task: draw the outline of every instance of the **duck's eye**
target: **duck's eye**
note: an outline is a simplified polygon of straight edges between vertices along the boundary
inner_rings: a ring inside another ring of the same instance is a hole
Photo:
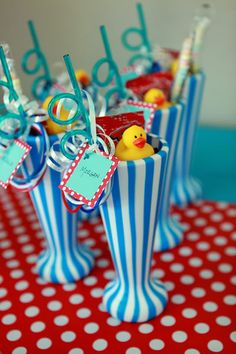
[[[135,134],[134,138],[137,139],[137,136]]]
[[[140,134],[141,138],[143,135],[141,132]]]

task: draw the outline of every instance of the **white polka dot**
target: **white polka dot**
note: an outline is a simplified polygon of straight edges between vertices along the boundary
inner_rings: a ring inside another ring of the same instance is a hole
[[[69,301],[71,304],[75,304],[76,305],[82,303],[84,301],[84,297],[80,294],[74,294],[69,297]]]
[[[102,297],[103,295],[103,291],[105,291],[101,288],[95,288],[91,290],[90,293],[92,297],[97,298]]]
[[[6,259],[13,258],[15,255],[15,251],[10,249],[11,250],[7,250],[3,252],[2,251],[2,256]]]
[[[222,221],[223,217],[224,216],[220,213],[216,212],[214,214],[210,215],[210,219],[215,222],[219,222]]]
[[[219,271],[222,273],[227,273],[231,272],[233,268],[231,264],[223,263],[221,263],[218,267]]]
[[[189,348],[191,349],[187,349],[184,353],[185,354],[199,354],[201,353],[197,350],[193,348]]]
[[[211,270],[207,269],[203,269],[205,270],[201,270],[199,274],[201,278],[206,279],[211,279],[214,275],[214,274]]]
[[[101,303],[98,305],[98,309],[102,312],[107,312],[107,311],[103,303]]]
[[[47,297],[54,296],[56,292],[55,288],[51,287],[47,287],[43,289],[41,293],[42,293],[43,296]]]
[[[198,244],[196,246],[197,249],[201,251],[204,251],[209,250],[210,246],[211,245],[207,242],[201,241],[203,242],[198,242]]]
[[[112,317],[109,317],[107,320],[107,324],[113,327],[116,326],[120,325],[121,323],[121,321]]]
[[[228,222],[223,222],[225,223],[221,223],[220,226],[221,230],[226,231],[232,231],[234,229],[234,225],[233,224]]]
[[[221,254],[219,252],[215,252],[211,251],[213,252],[208,252],[207,257],[208,260],[214,262],[216,262],[220,260],[221,258]]]
[[[77,285],[74,283],[68,283],[70,284],[65,284],[62,286],[65,291],[72,291],[76,289]]]
[[[183,331],[175,331],[174,333],[173,331],[172,338],[175,342],[180,343],[185,342],[187,339],[187,333]]]
[[[68,343],[74,341],[76,337],[76,334],[72,331],[66,331],[62,333],[61,336],[62,341]]]
[[[62,303],[60,301],[54,300],[56,301],[50,301],[47,306],[50,311],[57,311],[61,309],[62,307]]]
[[[190,308],[187,308],[183,310],[182,313],[183,317],[188,318],[192,318],[196,317],[197,313],[198,312],[194,309]]]
[[[17,279],[23,276],[24,274],[25,273],[21,270],[19,269],[17,269],[10,272],[10,274],[11,278],[16,279]]]
[[[189,285],[194,283],[195,282],[195,278],[193,276],[189,275],[185,275],[181,276],[180,280],[182,284]]]
[[[165,275],[165,271],[162,269],[154,269],[156,270],[152,271],[151,276],[152,278],[156,278],[160,279],[164,277]]]
[[[104,228],[103,225],[99,225],[95,227],[95,231],[99,233],[100,233],[104,232]]]
[[[28,303],[32,301],[34,299],[34,295],[31,293],[24,293],[20,296],[19,300],[20,298],[20,302],[24,303]]]
[[[153,350],[154,350],[158,351],[163,349],[165,345],[165,344],[162,340],[158,339],[154,339],[150,341],[149,344],[150,348]]]
[[[60,326],[64,326],[68,324],[69,322],[69,318],[67,316],[63,315],[58,315],[60,316],[56,316],[54,319],[54,321],[55,325]]]
[[[95,257],[97,257],[101,256],[102,252],[101,249],[95,248],[97,249],[93,249],[93,253]]]
[[[100,268],[104,268],[108,266],[109,264],[109,263],[108,259],[99,259],[96,263],[96,265]]]
[[[28,307],[25,311],[25,315],[28,317],[34,317],[38,315],[40,311],[38,307],[35,306],[32,306]]]
[[[0,248],[2,249],[10,247],[11,243],[10,240],[3,240],[5,241],[1,241],[0,244]]]
[[[92,345],[94,350],[98,351],[102,351],[106,349],[108,345],[108,342],[104,339],[98,339],[92,343],[94,344]]]
[[[205,227],[203,231],[206,236],[212,236],[216,234],[217,233],[217,229],[214,227]]]
[[[236,285],[236,276],[232,276],[230,279],[230,282],[234,285]]]
[[[236,342],[236,331],[234,331],[230,333],[230,338],[235,344]]]
[[[88,286],[92,286],[96,284],[97,282],[97,277],[93,276],[90,276],[86,277],[83,281],[84,284]]]
[[[126,342],[130,340],[131,336],[131,334],[129,332],[125,331],[121,331],[116,334],[116,339],[120,342]]]
[[[227,215],[231,217],[235,217],[236,215],[236,209],[228,209],[226,212]]]
[[[231,233],[231,237],[233,241],[236,241],[236,232],[232,232],[234,233]]]
[[[23,253],[32,253],[34,251],[35,247],[33,245],[29,244],[24,246],[21,248],[21,249]]]
[[[91,323],[87,323],[84,328],[84,331],[89,334],[93,334],[97,332],[99,330],[99,326],[98,324],[94,322],[89,322]]]
[[[37,322],[32,323],[31,327],[31,331],[35,333],[37,333],[42,332],[45,328],[46,326],[44,325],[46,324],[41,321],[35,321]]]
[[[2,298],[6,296],[7,294],[7,289],[3,288],[0,288],[0,298]]]
[[[213,241],[216,245],[221,246],[223,246],[227,244],[228,240],[223,236],[218,236],[216,237],[215,237]]]
[[[208,312],[213,312],[217,311],[218,307],[219,306],[215,303],[211,301],[208,301],[204,303],[203,306],[204,310]]]
[[[227,209],[228,205],[228,203],[224,202],[219,202],[215,205],[217,205],[217,208],[222,209]]]
[[[160,321],[163,326],[172,326],[176,323],[176,319],[172,316],[163,316]]]
[[[189,247],[181,247],[179,250],[179,254],[182,256],[186,257],[191,255],[192,253],[192,249]]]
[[[109,270],[107,272],[106,270],[103,274],[103,277],[108,280],[113,280],[115,277],[115,272],[113,270]]]
[[[82,318],[88,318],[91,314],[91,313],[90,309],[86,308],[82,308],[78,310],[77,311],[76,313],[77,317]]]
[[[9,309],[12,305],[12,303],[10,301],[6,300],[5,301],[1,301],[0,304],[0,311],[4,311]]]
[[[21,331],[17,330],[12,330],[8,332],[6,337],[8,337],[6,338],[10,341],[16,341],[20,339],[22,335]]]
[[[5,315],[2,319],[2,323],[5,325],[10,325],[16,322],[16,316],[13,314],[9,314]]]
[[[70,350],[68,354],[84,354],[84,351],[80,348],[74,348]]]
[[[220,316],[216,318],[216,323],[219,325],[223,326],[227,326],[231,324],[231,319],[228,317],[224,316]]]
[[[42,285],[48,284],[47,283],[47,281],[39,277],[38,276],[35,280],[37,284]]]
[[[183,304],[186,300],[184,296],[180,294],[176,294],[171,297],[171,302],[175,304]]]
[[[139,348],[135,347],[130,347],[130,348],[126,350],[125,354],[141,354],[141,350]]]
[[[197,213],[198,214],[196,210],[194,209],[188,209],[185,211],[185,215],[188,217],[196,217]]]
[[[162,254],[161,253],[160,257],[162,261],[166,262],[170,262],[174,260],[174,255],[171,253],[166,252]]]
[[[220,292],[225,290],[225,284],[221,282],[213,282],[211,285],[211,289],[217,292]]]
[[[195,241],[199,239],[200,237],[199,233],[195,232],[189,232],[186,236],[186,238],[190,241]]]
[[[180,263],[174,263],[172,264],[171,264],[170,268],[172,272],[177,273],[182,272],[184,270],[184,266]]]
[[[19,267],[20,264],[18,260],[11,260],[7,262],[6,261],[6,266],[9,268],[14,268]]]
[[[236,247],[227,247],[225,250],[225,254],[229,256],[236,256]]]
[[[225,296],[223,300],[225,304],[230,305],[236,305],[236,296],[232,295],[229,295]]]
[[[51,347],[52,343],[51,339],[44,337],[46,338],[42,338],[38,340],[36,344],[39,349],[47,349]]]
[[[153,332],[154,328],[153,325],[146,323],[142,324],[138,327],[139,332],[145,334],[147,334]]]
[[[194,220],[194,224],[197,226],[201,227],[206,225],[207,224],[207,220],[203,218],[197,218]]]
[[[204,323],[199,323],[195,325],[194,328],[195,331],[200,334],[204,334],[208,332],[209,332],[210,329],[208,324]]]
[[[218,340],[212,340],[210,341],[209,341],[207,346],[210,351],[215,352],[221,352],[223,349],[224,348],[222,342],[221,342]]]
[[[12,352],[12,354],[26,354],[27,353],[27,349],[24,347],[16,347]]]
[[[197,257],[193,257],[189,259],[188,263],[193,267],[199,267],[201,266],[203,262],[202,259],[201,259]]]
[[[36,256],[38,255],[32,254],[28,256],[27,257],[26,259],[27,263],[32,264],[34,264],[37,260],[38,257]]]
[[[194,287],[191,291],[192,296],[197,297],[195,298],[200,298],[205,296],[206,294],[206,293],[205,289],[197,287],[195,289]]]
[[[165,281],[167,282],[164,282],[165,287],[167,291],[171,291],[174,290],[175,286],[175,283],[170,281]]]
[[[201,211],[204,213],[210,213],[214,210],[212,206],[210,205],[205,205],[201,207]]]

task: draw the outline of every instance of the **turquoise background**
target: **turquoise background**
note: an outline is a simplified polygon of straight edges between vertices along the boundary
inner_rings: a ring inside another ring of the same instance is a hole
[[[228,201],[236,204],[236,129],[231,129],[200,126],[197,130],[196,138],[194,146],[193,156],[191,170],[192,174],[200,179],[203,187],[203,199],[214,200]]]

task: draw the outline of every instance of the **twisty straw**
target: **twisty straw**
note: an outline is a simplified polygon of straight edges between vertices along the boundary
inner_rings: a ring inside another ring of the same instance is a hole
[[[41,49],[40,44],[33,21],[29,21],[28,24],[29,29],[34,46],[34,47],[30,49],[23,55],[22,60],[22,67],[25,72],[30,75],[35,75],[42,70],[43,74],[35,79],[32,84],[32,93],[35,98],[41,100],[48,96],[48,93],[53,83],[48,64],[45,56]],[[32,69],[30,62],[31,57],[33,57],[35,61],[35,65]],[[42,88],[44,92],[42,96]]]
[[[127,94],[126,90],[122,81],[121,75],[120,75],[118,67],[114,59],[113,58],[111,49],[106,30],[105,26],[101,26],[100,29],[102,39],[106,55],[106,57],[99,59],[95,64],[92,70],[92,78],[94,83],[99,87],[103,88],[108,86],[112,84],[113,80],[115,81],[116,85],[106,91],[105,96],[107,105],[109,107],[110,99],[114,94],[118,94],[118,99],[122,99],[126,98]],[[99,79],[99,72],[101,68],[106,63],[108,67],[108,74],[105,80],[103,81]]]
[[[138,51],[139,53],[131,57],[128,63],[128,65],[134,65],[138,61],[143,60],[148,61],[151,66],[152,62],[152,50],[150,42],[148,36],[146,22],[145,20],[143,8],[141,2],[136,5],[138,17],[140,25],[140,28],[134,27],[127,28],[123,33],[121,37],[122,45],[123,43],[124,47],[130,51]],[[140,37],[140,43],[135,45],[130,43],[129,39],[134,33]]]

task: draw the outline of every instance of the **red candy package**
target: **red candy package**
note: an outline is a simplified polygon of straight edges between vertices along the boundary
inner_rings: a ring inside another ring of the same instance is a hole
[[[96,124],[102,128],[103,128],[105,134],[112,138],[115,143],[116,144],[122,137],[123,132],[128,128],[133,125],[137,125],[142,127],[144,128],[145,121],[144,120],[144,114],[141,110],[140,112],[132,112],[115,115],[101,117],[97,117],[96,120]],[[99,127],[97,133],[99,134],[100,130],[99,131]]]
[[[169,98],[170,96],[170,92],[172,84],[173,78],[172,74],[169,72],[153,72],[155,73],[146,74],[132,80],[127,81],[126,86],[129,89],[134,92],[137,96],[141,96],[150,89],[153,88],[157,88],[163,91],[165,95]]]

